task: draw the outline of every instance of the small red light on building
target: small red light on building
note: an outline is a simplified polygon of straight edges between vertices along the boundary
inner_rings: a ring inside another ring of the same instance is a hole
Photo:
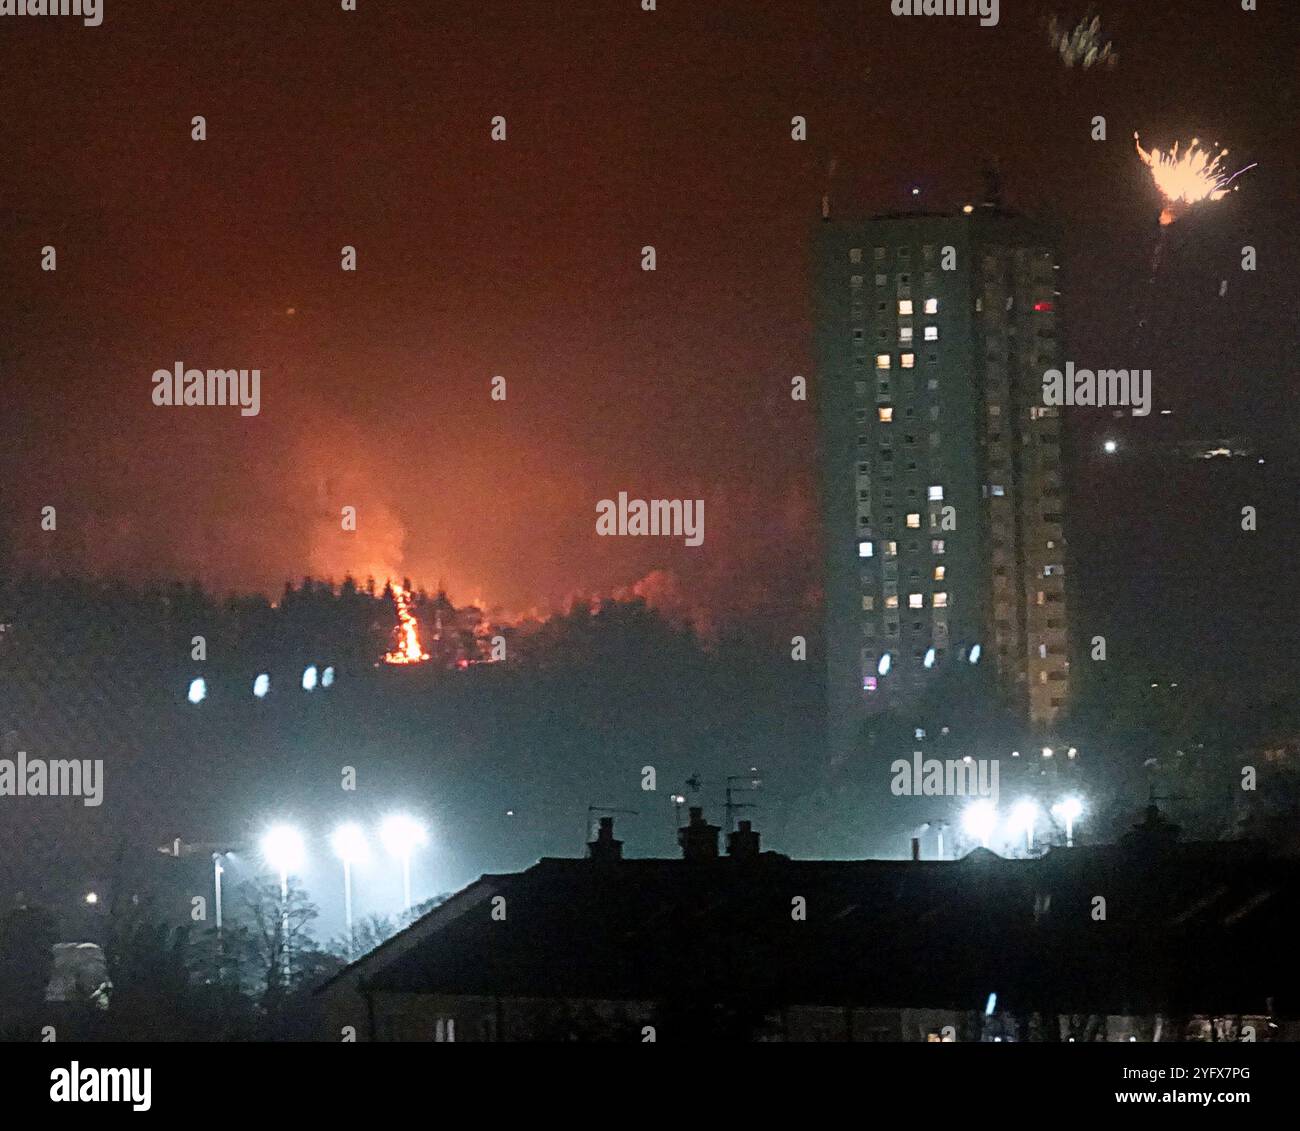
[[[1050,312],[1054,311],[1054,304],[1050,302],[1038,302],[1034,304],[1033,308],[1035,312]]]

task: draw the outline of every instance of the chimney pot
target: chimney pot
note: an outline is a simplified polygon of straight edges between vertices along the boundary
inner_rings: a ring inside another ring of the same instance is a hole
[[[718,835],[721,828],[710,824],[704,819],[702,807],[691,807],[689,811],[690,819],[688,824],[678,830],[678,840],[685,859],[690,860],[716,859],[718,855]]]
[[[623,842],[614,838],[613,831],[613,817],[604,816],[599,819],[598,831],[595,839],[588,844],[588,854],[590,859],[594,861],[616,861],[622,859],[622,848]]]
[[[728,854],[732,857],[738,859],[753,859],[759,856],[760,835],[753,830],[751,820],[740,820],[736,831],[728,835]]]

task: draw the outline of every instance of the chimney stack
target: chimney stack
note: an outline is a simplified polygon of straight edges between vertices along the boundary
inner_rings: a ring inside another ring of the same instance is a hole
[[[599,828],[595,839],[588,843],[588,855],[591,860],[601,862],[617,861],[622,859],[622,848],[623,842],[614,838],[613,831],[613,817],[604,816],[599,819]]]
[[[918,862],[921,858],[921,844],[919,836],[911,838],[911,859]]]
[[[702,807],[690,807],[689,812],[689,824],[678,829],[678,840],[685,860],[699,860],[718,859],[718,834],[721,828],[708,823],[703,816]]]
[[[759,857],[759,834],[753,831],[750,820],[740,820],[737,830],[729,834],[727,839],[728,853],[731,857],[738,859],[753,859]]]

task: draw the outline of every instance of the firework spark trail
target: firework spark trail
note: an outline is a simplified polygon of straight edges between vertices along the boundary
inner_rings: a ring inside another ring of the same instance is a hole
[[[1137,338],[1139,345],[1148,322],[1152,300],[1167,241],[1167,228],[1193,207],[1206,201],[1217,202],[1236,189],[1233,182],[1243,173],[1256,166],[1256,162],[1228,175],[1222,169],[1222,161],[1229,151],[1225,148],[1215,155],[1199,147],[1199,139],[1194,137],[1184,152],[1180,153],[1180,144],[1176,142],[1170,152],[1165,153],[1155,147],[1148,151],[1141,147],[1139,134],[1134,132],[1135,148],[1140,159],[1151,171],[1151,176],[1163,202],[1153,247],[1150,272],[1144,298],[1139,307]]]
[[[1140,158],[1151,171],[1152,179],[1165,204],[1159,218],[1162,226],[1168,226],[1193,206],[1204,201],[1217,202],[1233,190],[1232,182],[1243,173],[1255,167],[1256,162],[1230,174],[1223,173],[1221,166],[1222,160],[1230,152],[1225,148],[1212,157],[1209,151],[1199,148],[1199,139],[1193,137],[1187,149],[1180,155],[1180,145],[1176,141],[1171,152],[1165,153],[1155,148],[1149,151],[1141,147],[1139,134],[1134,132],[1135,148]]]

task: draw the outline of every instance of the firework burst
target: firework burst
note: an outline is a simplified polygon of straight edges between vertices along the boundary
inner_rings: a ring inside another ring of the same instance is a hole
[[[1095,66],[1113,68],[1118,62],[1118,53],[1114,51],[1113,44],[1103,36],[1100,16],[1084,17],[1072,28],[1053,14],[1047,22],[1049,42],[1066,67],[1079,67],[1086,70]]]
[[[1218,201],[1235,189],[1234,180],[1255,165],[1249,165],[1231,174],[1223,172],[1222,162],[1229,152],[1226,148],[1213,155],[1199,146],[1199,139],[1193,138],[1183,153],[1178,142],[1168,154],[1154,148],[1149,151],[1142,149],[1139,134],[1134,133],[1137,154],[1151,171],[1153,181],[1164,202],[1159,222],[1166,227],[1193,206],[1204,201]]]

